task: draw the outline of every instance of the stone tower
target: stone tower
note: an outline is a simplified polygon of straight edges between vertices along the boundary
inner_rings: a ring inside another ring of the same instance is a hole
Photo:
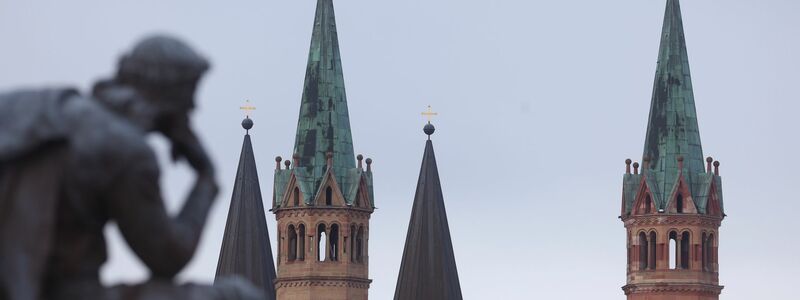
[[[631,173],[631,159],[626,160],[626,171],[624,177],[621,218],[626,228],[627,244],[627,284],[623,288],[628,299],[669,300],[694,299],[718,299],[723,287],[719,285],[717,252],[719,236],[719,227],[724,216],[721,180],[719,173],[719,163],[708,157],[704,162],[699,132],[679,2],[678,0],[668,0],[664,22],[641,170],[636,162]]]
[[[368,248],[369,220],[374,208],[372,181],[371,160],[358,155],[356,164],[350,128],[344,81],[332,0],[318,0],[295,143],[292,160],[286,160],[282,169],[280,157],[276,158],[273,211],[278,223],[278,246],[276,292],[279,300],[316,300],[332,299],[367,300],[371,281],[368,277]],[[366,171],[362,163],[366,161]]]

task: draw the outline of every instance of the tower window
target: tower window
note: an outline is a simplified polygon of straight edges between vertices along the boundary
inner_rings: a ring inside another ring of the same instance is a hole
[[[339,236],[339,228],[338,224],[332,224],[330,230],[329,242],[328,251],[328,256],[330,261],[339,261],[339,248],[338,244]]]
[[[678,239],[677,232],[673,231],[669,233],[669,262],[670,269],[678,269],[678,260],[680,256],[679,251],[678,243]]]
[[[649,193],[646,197],[645,202],[645,206],[644,210],[645,214],[649,214],[651,213],[652,201],[650,196]]]
[[[364,227],[360,226],[358,230],[357,236],[356,239],[356,258],[357,262],[364,262]]]
[[[708,256],[708,264],[707,271],[711,272],[715,272],[716,270],[717,257],[715,245],[715,239],[713,234],[709,234],[709,236],[706,243]]]
[[[288,238],[288,244],[287,255],[288,261],[295,261],[297,257],[297,233],[295,230],[295,226],[293,225],[289,225],[287,234]]]
[[[332,191],[331,187],[327,187],[326,189],[325,200],[325,205],[327,206],[331,206],[333,205],[332,200]]]
[[[680,257],[681,255],[680,264],[681,269],[689,269],[690,249],[690,232],[683,232],[681,238],[680,245],[681,250]]]
[[[649,269],[655,269],[656,267],[656,234],[655,232],[651,232],[650,231],[648,251],[649,249],[648,258],[648,265]]]
[[[297,260],[303,261],[305,258],[305,254],[306,250],[305,245],[306,234],[305,225],[301,223],[298,227],[298,232],[299,230],[298,237],[297,258]]]
[[[701,261],[702,267],[704,271],[707,271],[707,245],[706,241],[707,237],[705,232],[702,233],[701,246]]]
[[[684,200],[682,196],[683,195],[678,194],[677,199],[676,207],[677,213],[683,213],[684,211]]]
[[[648,263],[648,243],[646,234],[643,232],[639,234],[639,270],[643,270],[647,269]]]
[[[326,252],[327,235],[326,228],[326,224],[319,224],[317,230],[317,257],[317,261],[325,261],[327,257]]]
[[[356,253],[356,240],[357,230],[355,225],[351,225],[350,228],[350,258],[351,262],[357,262]]]
[[[299,207],[300,205],[300,193],[299,188],[295,187],[294,191],[293,192],[293,203],[295,207]]]

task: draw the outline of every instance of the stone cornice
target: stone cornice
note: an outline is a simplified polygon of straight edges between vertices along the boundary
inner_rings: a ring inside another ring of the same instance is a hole
[[[372,281],[371,279],[352,277],[340,277],[332,276],[328,277],[324,276],[310,276],[308,277],[289,277],[279,278],[275,280],[276,288],[295,287],[320,286],[341,287],[365,289],[369,288]]]
[[[683,225],[708,226],[718,228],[721,226],[722,217],[694,214],[655,214],[653,215],[643,215],[629,216],[622,219],[626,227],[631,226],[643,226],[666,225]]]
[[[713,295],[720,295],[724,286],[701,284],[630,284],[622,287],[622,288],[626,295],[632,294],[651,293],[701,293]]]
[[[273,211],[277,219],[288,217],[322,216],[329,216],[342,217],[349,216],[369,220],[370,217],[373,211],[369,209],[341,207],[327,207],[323,208],[317,207],[301,207],[297,208],[287,208],[277,209]]]

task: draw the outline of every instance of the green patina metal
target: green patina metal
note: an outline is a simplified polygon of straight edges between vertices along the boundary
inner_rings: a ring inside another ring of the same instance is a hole
[[[678,158],[682,156],[684,160],[682,173],[698,209],[701,213],[705,212],[706,205],[713,180],[719,182],[719,178],[705,170],[689,65],[679,0],[668,0],[663,25],[659,54],[643,156],[644,161],[650,160],[646,168],[642,169],[643,175],[627,174],[624,179],[624,196],[627,210],[629,214],[643,177],[659,210],[667,207],[678,186],[680,172]],[[721,200],[721,188],[718,183],[716,191],[720,191]]]
[[[300,189],[309,203],[314,199],[323,180],[328,172],[332,172],[341,189],[348,204],[352,204],[358,191],[358,186],[363,177],[367,182],[371,195],[372,185],[371,174],[356,168],[342,66],[340,55],[334,11],[332,0],[318,0],[300,110],[294,150],[294,154],[299,156],[292,170],[277,170],[275,180],[275,200],[282,199],[284,192],[283,188],[289,183],[291,171],[295,174]],[[327,153],[333,153],[332,170],[328,170],[326,157]]]

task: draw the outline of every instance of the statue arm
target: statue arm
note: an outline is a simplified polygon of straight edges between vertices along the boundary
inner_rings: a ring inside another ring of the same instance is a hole
[[[168,217],[161,195],[158,181],[159,173],[157,163],[153,154],[147,149],[145,158],[131,159],[128,167],[123,169],[123,173],[116,183],[110,196],[112,218],[116,221],[124,238],[132,249],[151,271],[153,276],[159,278],[170,278],[175,276],[191,259],[196,249],[210,208],[216,195],[216,184],[210,176],[199,175],[180,213],[174,218]]]

